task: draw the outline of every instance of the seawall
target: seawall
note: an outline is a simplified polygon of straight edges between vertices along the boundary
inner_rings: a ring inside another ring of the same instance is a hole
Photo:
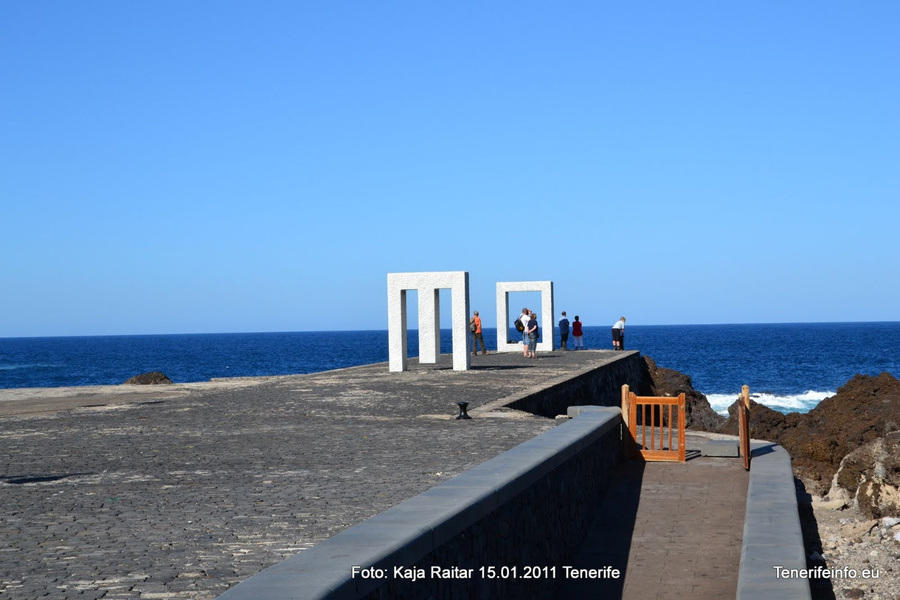
[[[617,407],[621,405],[621,385],[628,384],[631,390],[640,395],[649,393],[650,377],[645,361],[638,351],[596,353],[597,359],[590,364],[510,395],[475,409],[474,414],[485,413],[499,407],[515,409],[550,418],[566,414],[569,406],[612,406]]]
[[[622,459],[620,431],[621,417],[618,408],[584,408],[580,416],[489,461],[392,508],[336,536],[253,577],[220,596],[223,600],[248,600],[262,598],[292,598],[298,600],[317,600],[344,598],[388,599],[449,598],[548,598],[565,564],[571,560],[592,520],[602,491]]]
[[[783,447],[769,442],[755,441],[752,445],[750,479],[746,504],[737,594],[737,600],[809,600],[811,595],[808,577],[783,576],[783,571],[774,569],[777,565],[789,573],[804,570],[807,565],[790,456]]]

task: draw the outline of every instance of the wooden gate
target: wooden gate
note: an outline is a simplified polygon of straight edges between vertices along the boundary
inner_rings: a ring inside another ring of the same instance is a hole
[[[628,455],[634,460],[641,459],[648,461],[669,461],[686,462],[685,423],[685,397],[684,392],[677,397],[642,397],[629,392],[627,384],[623,389],[623,411],[623,415],[627,414],[627,422],[630,438],[627,442],[629,449]]]

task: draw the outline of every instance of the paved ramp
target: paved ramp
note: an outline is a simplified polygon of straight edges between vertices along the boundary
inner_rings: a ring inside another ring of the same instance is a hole
[[[742,536],[749,475],[742,467],[739,459],[701,457],[695,450],[704,439],[688,436],[689,459],[686,463],[653,463],[629,462],[621,466],[601,504],[600,513],[572,567],[596,570],[586,578],[566,578],[557,597],[566,600],[638,600],[721,599],[735,597],[741,553]],[[620,570],[620,578],[606,577],[607,567]]]

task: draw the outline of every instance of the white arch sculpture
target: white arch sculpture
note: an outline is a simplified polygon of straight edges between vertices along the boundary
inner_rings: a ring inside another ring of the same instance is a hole
[[[468,271],[449,272],[397,273],[388,273],[388,294],[389,370],[393,372],[407,371],[407,320],[406,291],[418,290],[419,334],[419,363],[435,363],[440,353],[440,327],[439,290],[449,288],[451,292],[451,317],[453,370],[469,370],[470,360],[468,349],[468,334],[469,294]]]
[[[497,282],[496,287],[497,325],[497,344],[498,352],[522,352],[523,349],[521,339],[514,340],[511,344],[507,339],[510,324],[509,303],[509,292],[533,292],[537,291],[541,293],[541,315],[539,321],[541,340],[535,348],[539,351],[552,351],[554,343],[554,322],[553,281],[533,281],[531,282]],[[518,318],[520,308],[516,307],[514,318]]]

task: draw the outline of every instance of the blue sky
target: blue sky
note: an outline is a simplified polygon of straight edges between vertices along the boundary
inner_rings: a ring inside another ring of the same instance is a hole
[[[47,2],[0,3],[0,337],[19,336],[359,329],[386,329],[386,275],[391,271],[469,271],[472,303],[493,327],[497,281],[553,280],[557,309],[580,314],[587,325],[610,325],[623,313],[631,324],[900,320],[900,253],[896,239],[900,213],[900,4],[893,2],[310,2]]]

